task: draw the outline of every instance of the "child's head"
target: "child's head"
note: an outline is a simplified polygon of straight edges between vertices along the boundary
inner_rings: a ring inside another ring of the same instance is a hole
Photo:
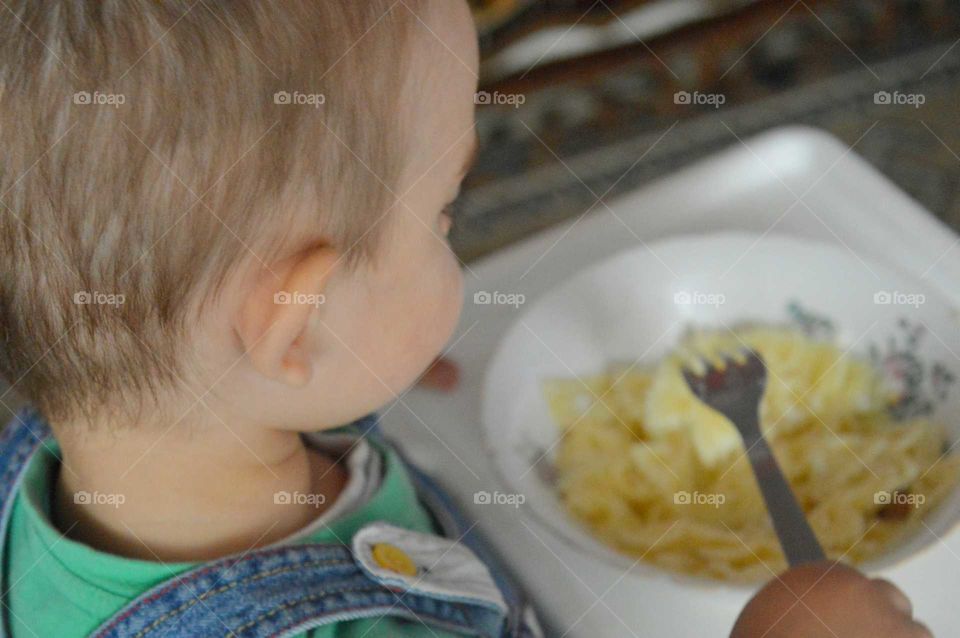
[[[196,420],[209,418],[199,401],[223,419],[245,419],[268,426],[302,430],[338,425],[377,408],[416,379],[446,342],[457,320],[461,296],[461,271],[444,238],[450,223],[443,210],[454,198],[476,142],[472,124],[478,53],[467,4],[449,0],[388,0],[183,2],[108,0],[96,3],[19,0],[7,4],[17,16],[0,26],[0,372],[57,423]]]

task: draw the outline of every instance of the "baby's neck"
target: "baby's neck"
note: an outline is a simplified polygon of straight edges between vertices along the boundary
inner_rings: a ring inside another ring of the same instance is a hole
[[[336,461],[306,447],[298,433],[273,430],[230,431],[219,423],[185,432],[177,425],[172,431],[128,429],[117,432],[84,432],[74,437],[60,437],[64,461],[57,482],[53,510],[55,524],[70,537],[102,551],[138,559],[167,562],[207,560],[270,544],[303,528],[336,499],[346,481],[345,471]],[[275,495],[283,492],[317,496],[286,503]]]

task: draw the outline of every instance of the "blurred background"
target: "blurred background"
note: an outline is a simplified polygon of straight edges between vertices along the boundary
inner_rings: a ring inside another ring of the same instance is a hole
[[[482,62],[478,123],[483,148],[478,165],[466,184],[453,237],[454,247],[464,261],[476,258],[559,221],[590,213],[605,214],[597,198],[606,200],[768,128],[789,123],[816,126],[836,135],[913,197],[956,229],[960,229],[960,138],[958,108],[960,93],[960,0],[471,0],[481,32]],[[896,93],[921,96],[922,102],[896,102]]]

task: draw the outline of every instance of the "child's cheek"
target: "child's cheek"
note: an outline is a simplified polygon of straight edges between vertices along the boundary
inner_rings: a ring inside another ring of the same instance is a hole
[[[433,281],[432,300],[424,306],[433,308],[432,315],[420,323],[426,331],[422,336],[429,345],[431,357],[439,354],[448,343],[457,326],[463,303],[463,276],[459,264],[451,252],[447,252],[434,267],[435,277]]]
[[[450,251],[448,262],[448,276],[449,282],[446,297],[449,310],[449,328],[447,334],[447,339],[453,333],[459,320],[464,301],[464,281],[463,272],[456,257]]]

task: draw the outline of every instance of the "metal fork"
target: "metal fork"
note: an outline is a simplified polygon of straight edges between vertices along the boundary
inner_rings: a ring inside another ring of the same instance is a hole
[[[766,385],[767,374],[765,365],[759,354],[752,350],[743,350],[739,361],[730,356],[723,356],[723,368],[706,363],[706,373],[699,374],[685,367],[683,375],[690,389],[700,400],[732,421],[742,436],[753,471],[764,498],[782,549],[791,566],[825,559],[825,555],[775,457],[760,429],[759,407]]]

